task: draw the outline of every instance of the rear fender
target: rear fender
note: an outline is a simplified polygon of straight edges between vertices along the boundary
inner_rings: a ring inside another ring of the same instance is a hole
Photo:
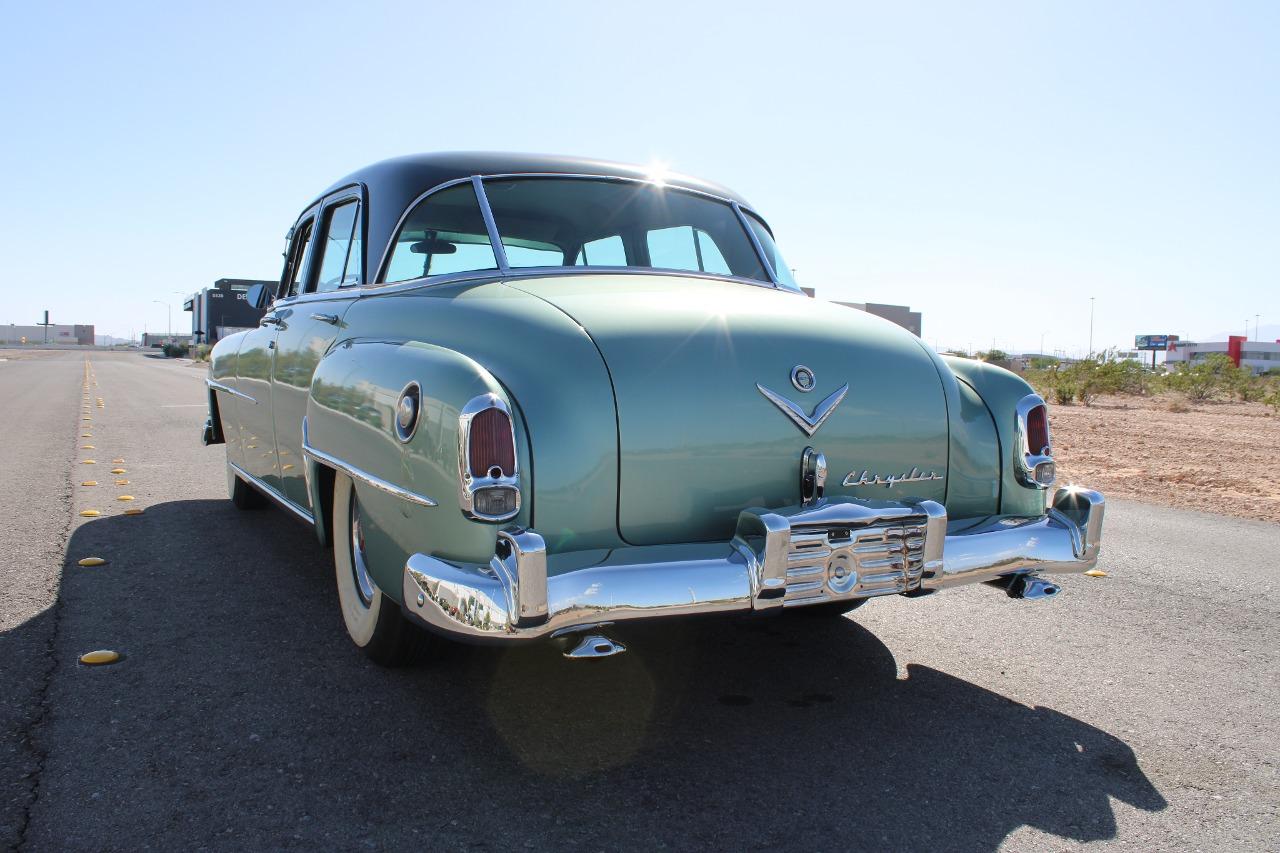
[[[498,525],[475,521],[464,516],[461,509],[458,440],[460,410],[475,396],[494,393],[512,408],[524,503],[519,515],[509,523],[531,524],[532,470],[520,411],[498,381],[477,362],[452,350],[417,341],[349,340],[334,346],[319,364],[312,380],[305,425],[308,446],[361,472],[436,503],[428,507],[354,479],[362,514],[366,554],[374,580],[387,596],[399,600],[403,567],[410,553],[427,553],[446,559],[486,563],[495,550]],[[421,391],[420,415],[411,439],[402,442],[395,428],[396,406],[404,389],[416,381]],[[331,507],[331,497],[323,493],[329,480],[320,468],[332,466],[311,456],[308,469],[313,507]],[[317,528],[323,541],[330,536],[339,542],[349,531],[349,519],[326,518],[324,512],[317,512]]]

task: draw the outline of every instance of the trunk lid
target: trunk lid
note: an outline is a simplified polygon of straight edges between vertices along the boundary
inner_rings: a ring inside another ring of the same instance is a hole
[[[577,275],[511,282],[512,286],[551,302],[584,327],[602,353],[614,387],[619,445],[618,529],[623,539],[636,545],[729,539],[740,510],[749,506],[778,507],[799,503],[801,455],[810,445],[825,454],[828,464],[827,495],[899,500],[909,497],[944,501],[948,443],[946,402],[937,370],[915,337],[893,324],[857,310],[774,289],[677,275]],[[820,407],[845,385],[849,388],[811,437],[783,409],[788,399],[813,421]],[[790,377],[797,364],[812,370],[812,390],[800,391]],[[914,471],[939,477],[884,486],[885,479]],[[843,486],[847,474],[858,480],[865,470],[864,485]],[[775,404],[757,385],[781,400]]]

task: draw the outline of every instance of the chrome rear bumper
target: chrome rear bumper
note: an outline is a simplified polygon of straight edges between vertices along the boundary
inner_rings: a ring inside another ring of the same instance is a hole
[[[1058,489],[1044,517],[998,517],[949,525],[944,507],[930,500],[913,504],[836,499],[808,507],[743,510],[731,542],[617,549],[590,566],[554,573],[554,563],[577,555],[547,555],[544,541],[536,532],[512,527],[500,532],[496,554],[488,564],[459,564],[422,554],[411,555],[403,573],[403,607],[412,619],[441,634],[467,641],[516,642],[578,631],[595,625],[626,620],[735,611],[758,611],[891,594],[921,595],[952,586],[1019,574],[1081,572],[1097,565],[1105,501],[1099,492],[1070,487]]]

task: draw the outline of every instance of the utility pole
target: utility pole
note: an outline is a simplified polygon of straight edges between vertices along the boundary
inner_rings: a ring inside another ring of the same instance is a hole
[[[172,338],[171,327],[171,307],[168,302],[163,302],[160,300],[151,300],[155,303],[165,305],[167,312],[167,323],[166,338]]]
[[[1089,345],[1088,352],[1088,357],[1092,358],[1093,350],[1094,313],[1095,297],[1090,297],[1091,306],[1090,309]]]

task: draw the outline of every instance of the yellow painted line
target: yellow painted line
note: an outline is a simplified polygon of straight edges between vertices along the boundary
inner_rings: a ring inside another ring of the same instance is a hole
[[[86,487],[91,486],[97,486],[99,482],[95,481],[90,480],[86,481],[83,481],[81,485]]]
[[[85,459],[87,460],[82,460],[82,464],[90,465],[95,464],[96,464],[96,461],[92,459]]]
[[[119,653],[112,650],[95,650],[82,655],[79,659],[82,664],[91,665],[108,665],[119,661],[120,657]]]
[[[100,557],[86,557],[78,561],[78,565],[84,567],[96,567],[106,565],[108,561]]]
[[[1082,573],[1086,576],[1097,578],[1103,578],[1109,576],[1107,572],[1097,569],[1093,569]]]
[[[81,449],[95,449],[97,448],[93,445],[86,444],[81,446]]]
[[[127,485],[131,482],[127,479],[115,479],[115,485],[120,486]]]
[[[82,433],[81,436],[83,438],[91,438],[93,437],[91,433]]]
[[[132,516],[133,515],[139,515],[143,513],[143,509],[139,508],[132,508],[124,510],[123,514]]]
[[[88,510],[84,510],[79,513],[80,516],[85,517],[97,517],[102,514],[97,510],[90,509]]]
[[[127,473],[127,470],[122,468],[115,468],[111,469],[110,473],[115,474],[122,474]]]
[[[135,498],[131,495],[121,495],[117,496],[116,500],[121,501],[133,501]]]

